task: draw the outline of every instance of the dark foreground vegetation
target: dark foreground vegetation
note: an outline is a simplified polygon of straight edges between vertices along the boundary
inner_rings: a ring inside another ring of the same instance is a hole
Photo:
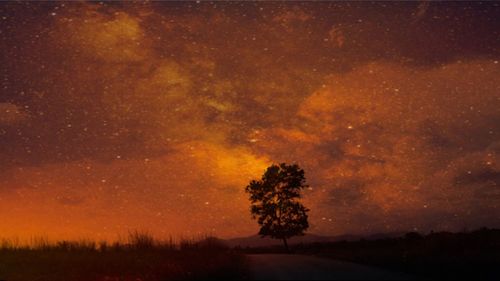
[[[104,242],[100,243],[89,241],[70,242],[66,241],[51,243],[44,239],[36,239],[29,245],[20,245],[11,240],[0,240],[0,280],[55,280],[87,280],[118,280],[122,281],[135,280],[220,280],[241,279],[245,272],[244,256],[227,248],[214,238],[205,238],[197,240],[184,240],[178,243],[157,241],[147,234],[132,233],[127,242],[109,244]]]
[[[441,232],[431,233],[427,235],[411,232],[402,237],[373,240],[344,241],[321,243],[302,244],[294,245],[293,250],[295,254],[306,254],[376,266],[395,271],[404,272],[421,279],[460,279],[479,280],[483,279],[496,280],[500,277],[500,230],[484,228],[476,231],[459,233]],[[245,251],[251,253],[280,252],[283,248],[275,247],[273,248],[260,248],[246,249]]]
[[[209,237],[193,240],[184,240],[178,243],[170,241],[158,241],[146,234],[132,233],[126,242],[118,243],[97,243],[90,241],[69,242],[65,241],[51,243],[44,239],[36,239],[28,245],[22,245],[11,240],[0,240],[0,280],[70,280],[74,281],[83,280],[150,281],[163,280],[219,280],[248,279],[248,269],[244,254],[255,253],[284,253],[284,247],[271,247],[236,249],[229,249],[219,240]],[[447,279],[496,280],[500,274],[500,229],[484,229],[459,233],[439,232],[422,235],[418,233],[408,233],[402,237],[372,240],[344,241],[301,244],[292,245],[292,251],[296,254],[312,255],[374,266],[397,272],[402,272],[420,279]]]

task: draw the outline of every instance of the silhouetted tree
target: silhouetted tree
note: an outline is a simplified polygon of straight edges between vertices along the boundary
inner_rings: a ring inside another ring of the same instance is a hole
[[[298,165],[289,165],[282,163],[278,165],[274,164],[268,167],[261,180],[252,180],[246,188],[246,192],[250,194],[251,208],[252,217],[257,220],[261,228],[259,233],[262,237],[269,236],[272,238],[282,240],[287,251],[289,251],[287,240],[291,237],[302,235],[309,228],[307,211],[310,211],[297,200],[301,198],[301,190],[307,187],[305,181],[304,170],[300,169]]]

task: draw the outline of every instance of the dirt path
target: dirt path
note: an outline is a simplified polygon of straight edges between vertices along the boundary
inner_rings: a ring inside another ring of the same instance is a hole
[[[296,255],[268,254],[263,254],[259,255],[248,255],[250,267],[250,272],[252,280],[372,280],[376,279],[383,280],[407,280],[412,279],[402,274],[394,273],[367,266],[310,256]]]

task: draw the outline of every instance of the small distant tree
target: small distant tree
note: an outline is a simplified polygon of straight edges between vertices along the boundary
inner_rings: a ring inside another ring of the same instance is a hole
[[[309,226],[307,213],[309,210],[300,203],[301,193],[302,189],[308,187],[305,182],[304,170],[300,169],[297,164],[289,165],[282,163],[278,165],[274,164],[268,167],[261,180],[252,180],[246,188],[246,192],[250,195],[252,217],[257,220],[261,228],[259,233],[262,237],[269,236],[275,239],[279,239],[283,241],[285,248],[289,253],[288,240],[290,237],[303,235]]]

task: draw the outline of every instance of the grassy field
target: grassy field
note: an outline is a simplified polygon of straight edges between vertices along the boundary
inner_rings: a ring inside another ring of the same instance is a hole
[[[130,234],[126,242],[109,244],[105,242],[82,241],[74,242],[68,241],[50,242],[46,239],[39,238],[22,245],[14,240],[0,240],[0,280],[49,280],[53,281],[62,280],[122,280],[126,281],[131,280],[219,280],[240,279],[244,278],[246,268],[244,256],[225,247],[216,239],[209,237],[197,240],[184,240],[178,243],[170,241],[157,241],[149,235],[135,232]]]

